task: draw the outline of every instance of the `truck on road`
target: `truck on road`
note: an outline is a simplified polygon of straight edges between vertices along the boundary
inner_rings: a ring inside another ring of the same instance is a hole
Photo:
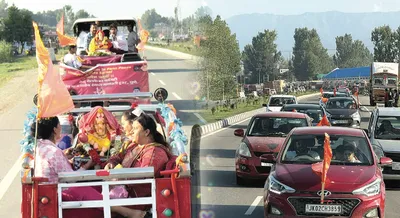
[[[398,76],[399,68],[399,63],[392,63],[374,62],[371,66],[371,70],[369,87],[370,93],[370,106],[376,106],[376,103],[384,103],[385,99],[385,89],[398,89],[399,75]]]

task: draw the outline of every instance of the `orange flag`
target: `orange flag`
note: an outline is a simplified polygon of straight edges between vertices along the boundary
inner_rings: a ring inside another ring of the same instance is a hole
[[[194,39],[194,44],[198,47],[200,47],[201,37],[199,36],[195,36]]]
[[[326,115],[324,115],[320,122],[316,125],[318,126],[331,126],[329,121]]]
[[[327,174],[332,158],[332,150],[330,144],[330,136],[326,133],[325,132],[324,149],[324,157],[323,162],[319,162],[314,164],[312,164],[312,169],[314,173],[321,177],[321,180],[322,188],[321,192],[324,193],[325,185],[326,182],[330,180],[327,179]],[[324,194],[322,194],[321,197],[321,205],[324,201]]]
[[[323,94],[323,90],[321,86],[320,91],[322,97]]]
[[[357,102],[358,106],[360,106],[359,95],[359,94],[358,90],[357,90],[354,95],[357,97]]]
[[[141,24],[140,20],[138,20],[139,31],[140,35],[140,39],[141,41],[137,47],[138,50],[144,50],[144,47],[148,40],[148,38],[150,34],[147,30],[144,30]]]
[[[330,99],[326,98],[322,98],[322,102],[327,103],[327,101]]]
[[[38,101],[37,105],[38,109],[38,113],[37,117],[40,118],[52,117],[69,111],[73,109],[74,105],[71,97],[65,85],[61,79],[59,72],[53,69],[53,64],[49,53],[47,49],[46,49],[40,36],[39,29],[37,23],[33,22],[34,32],[36,44],[36,55],[38,66],[38,80],[39,84],[38,91]]]
[[[336,86],[334,89],[334,96],[336,96]]]
[[[59,41],[60,46],[65,47],[63,46],[74,45],[76,44],[76,38],[70,37],[65,35],[64,28],[64,15],[62,15],[61,19],[57,25],[56,33],[57,33]]]

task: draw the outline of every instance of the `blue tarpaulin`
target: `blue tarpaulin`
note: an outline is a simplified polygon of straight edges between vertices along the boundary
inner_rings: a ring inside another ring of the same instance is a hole
[[[324,77],[323,79],[345,79],[356,78],[354,79],[361,78],[365,78],[370,77],[370,73],[371,67],[359,67],[357,68],[347,68],[337,69],[331,72],[325,76]]]

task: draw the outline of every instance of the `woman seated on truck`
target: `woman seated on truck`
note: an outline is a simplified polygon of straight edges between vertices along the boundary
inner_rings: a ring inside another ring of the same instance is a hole
[[[130,112],[130,114],[126,113],[124,115],[121,119],[126,135],[132,140],[131,144],[120,155],[112,156],[105,168],[107,169],[111,169],[115,167],[119,168],[150,167],[154,167],[155,178],[160,178],[161,176],[160,172],[165,170],[167,163],[172,156],[169,145],[161,134],[157,130],[156,122],[149,116],[143,113],[139,114]],[[151,186],[147,183],[142,185],[130,185],[124,186],[127,192],[129,197],[147,197],[151,196]],[[150,207],[146,205],[142,205],[138,206],[129,206],[129,208],[142,211],[143,211],[144,216]]]
[[[64,172],[71,172],[73,170],[68,160],[61,149],[55,145],[56,141],[60,138],[61,132],[61,126],[58,117],[39,119],[37,133],[37,148],[35,170],[35,176],[47,178],[49,179],[48,184],[58,184],[58,174]],[[74,187],[63,191],[62,196],[63,201],[73,201],[102,200],[103,198],[101,193],[97,190],[91,187]],[[103,216],[103,209],[90,208],[88,209],[63,210],[63,217],[68,218],[95,218]],[[142,212],[138,213],[139,212],[125,207],[115,206],[111,207],[111,211],[130,218],[136,218],[141,217]],[[90,160],[86,165],[81,168],[83,170],[87,169],[93,165]],[[36,122],[30,127],[33,135],[36,131]]]
[[[97,52],[101,51],[104,52],[109,52],[109,50],[112,46],[112,45],[111,41],[107,38],[102,30],[98,30],[95,37],[92,39],[89,45],[89,54],[90,56],[94,56],[96,53]]]

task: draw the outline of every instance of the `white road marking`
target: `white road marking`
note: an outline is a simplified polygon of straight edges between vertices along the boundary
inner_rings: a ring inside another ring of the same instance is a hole
[[[202,118],[200,114],[196,113],[193,114],[204,124],[207,124],[207,122],[203,117]]]
[[[179,100],[181,100],[183,99],[174,92],[171,93]]]
[[[263,198],[263,196],[257,196],[256,198],[246,212],[245,215],[251,215],[254,211],[255,209]]]
[[[162,80],[158,80],[162,85],[166,85]]]
[[[0,185],[0,200],[2,199],[10,186],[13,182],[15,178],[18,174],[22,168],[22,159],[23,155],[21,155],[17,160],[12,167],[8,172],[5,177],[1,180]]]
[[[202,136],[200,137],[203,138],[214,135],[215,134],[228,129],[229,128],[233,126],[247,121],[251,119],[252,117],[246,119],[245,120],[239,121],[230,125],[215,131]]]
[[[154,77],[156,74],[152,72],[151,73]]]

